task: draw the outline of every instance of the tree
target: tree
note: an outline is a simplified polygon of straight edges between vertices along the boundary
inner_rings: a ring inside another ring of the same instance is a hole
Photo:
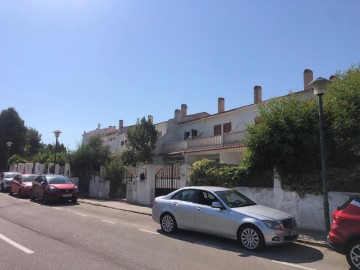
[[[345,72],[338,72],[336,76],[336,80],[330,84],[324,97],[324,110],[329,113],[328,121],[331,121],[332,134],[333,138],[333,150],[331,154],[336,156],[336,164],[342,164],[342,166],[351,165],[359,162],[360,154],[360,66],[357,67],[353,67]]]
[[[125,169],[122,158],[120,157],[115,157],[106,165],[105,169],[105,173],[106,177],[110,182],[110,193],[116,193],[119,187],[122,182]]]
[[[36,130],[32,128],[27,128],[26,131],[26,142],[27,142],[25,153],[26,154],[31,157],[38,153],[44,146],[41,142],[41,134]]]
[[[142,119],[137,121],[137,124],[133,128],[128,130],[127,135],[127,141],[126,148],[122,155],[123,160],[124,164],[131,165],[135,166],[137,162],[146,163],[152,163],[154,156],[154,152],[156,141],[157,141],[158,133],[153,124],[150,120],[146,120],[144,116]]]
[[[310,99],[301,98],[296,95],[290,95],[289,97],[279,98],[265,103],[259,107],[259,114],[254,124],[247,126],[248,135],[246,143],[247,149],[245,160],[246,165],[250,167],[253,173],[275,169],[279,174],[282,186],[285,189],[298,192],[301,196],[306,193],[320,194],[322,189],[321,176],[321,160],[320,153],[318,108],[317,97]],[[357,165],[360,160],[360,73],[359,68],[352,68],[345,72],[337,74],[337,79],[329,85],[328,90],[324,98],[326,154],[328,163],[328,174],[330,189],[355,187],[360,178],[360,172]]]
[[[14,108],[9,108],[0,112],[0,168],[4,169],[6,168],[7,160],[6,161],[7,156],[8,148],[6,144],[8,142],[12,142],[12,145],[10,149],[10,156],[13,154],[22,154],[24,150],[23,150],[26,145],[26,128],[23,121],[17,112]]]
[[[101,140],[100,136],[95,136],[90,138],[88,142],[79,146],[77,150],[73,152],[70,156],[70,162],[73,173],[80,178],[80,182],[84,184],[87,189],[91,176],[95,173],[100,171],[100,167],[107,164],[110,159],[110,150],[108,146],[103,145],[103,141]]]

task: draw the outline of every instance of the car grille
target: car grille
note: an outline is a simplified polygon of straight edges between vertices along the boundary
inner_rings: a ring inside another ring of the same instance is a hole
[[[292,219],[287,219],[282,221],[282,224],[284,228],[288,229],[292,229],[296,227],[296,223],[295,218],[290,218]]]
[[[60,192],[65,193],[70,193],[74,191],[74,189],[59,189]]]

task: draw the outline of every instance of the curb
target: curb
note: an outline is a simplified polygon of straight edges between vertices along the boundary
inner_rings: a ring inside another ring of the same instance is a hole
[[[328,247],[326,243],[324,242],[311,241],[309,240],[298,239],[294,242],[305,244],[306,244],[314,246],[323,247]]]
[[[115,209],[116,210],[129,212],[139,214],[150,216],[152,215],[150,214],[139,211],[127,209],[114,207],[112,206],[104,205],[100,203],[96,203],[80,200],[82,199],[77,200],[82,203],[83,203],[91,205],[98,206],[111,209]]]

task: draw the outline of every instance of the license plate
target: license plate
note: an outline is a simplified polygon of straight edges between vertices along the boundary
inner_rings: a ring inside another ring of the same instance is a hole
[[[295,230],[291,230],[289,233],[290,236],[293,236],[297,235],[297,231]]]
[[[72,194],[64,194],[63,197],[72,197]]]

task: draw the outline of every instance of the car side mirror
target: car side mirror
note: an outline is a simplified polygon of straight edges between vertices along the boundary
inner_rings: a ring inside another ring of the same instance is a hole
[[[214,201],[216,202],[212,202],[211,207],[214,208],[224,209],[224,208],[220,202],[218,201]]]

